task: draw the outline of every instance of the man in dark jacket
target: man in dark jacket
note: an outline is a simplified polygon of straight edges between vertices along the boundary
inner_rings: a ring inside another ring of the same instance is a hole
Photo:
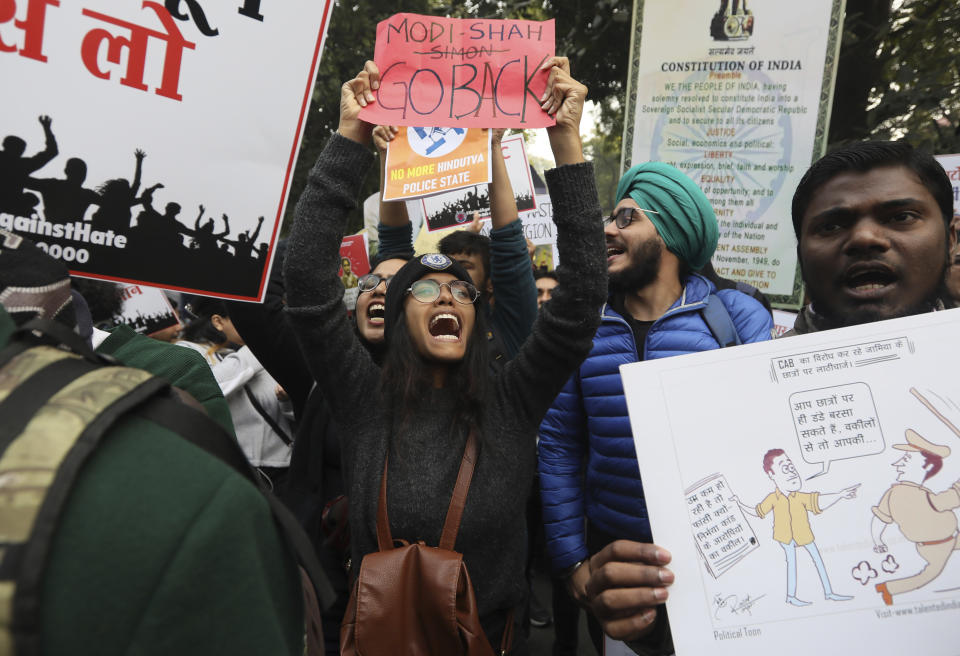
[[[946,173],[934,158],[900,142],[863,142],[836,151],[814,163],[801,180],[793,198],[792,217],[798,243],[798,256],[810,302],[801,312],[791,334],[802,334],[944,309],[944,276],[948,267],[949,229],[953,211],[952,187]],[[668,551],[656,545],[622,540],[610,545],[590,560],[591,576],[586,586],[593,610],[608,635],[625,641],[640,638],[651,631],[656,606],[665,599],[674,574],[666,567],[671,557]]]
[[[744,343],[770,339],[773,318],[761,303],[735,289],[718,290],[710,281],[692,272],[703,267],[713,254],[718,240],[717,220],[703,191],[679,170],[663,163],[645,163],[628,170],[618,185],[618,203],[605,228],[611,291],[590,355],[558,396],[540,427],[539,460],[544,520],[549,551],[555,571],[566,578],[569,591],[581,604],[588,601],[585,587],[590,575],[589,557],[618,538],[650,543],[651,534],[619,370],[621,364],[719,348],[722,344],[705,316],[709,303]],[[591,616],[589,628],[599,652],[602,638],[599,624]],[[663,621],[658,637],[668,634]]]

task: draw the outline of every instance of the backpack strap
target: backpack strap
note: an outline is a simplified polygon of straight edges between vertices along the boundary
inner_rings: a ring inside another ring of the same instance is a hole
[[[243,389],[248,400],[255,410],[287,447],[292,446],[293,440],[283,429],[278,423],[263,407],[256,398],[252,391],[250,390],[248,385],[244,385]]]
[[[41,346],[28,349],[11,360],[3,369],[7,392],[0,407],[4,417],[14,417],[13,421],[5,422],[3,440],[0,444],[0,508],[4,529],[0,567],[0,643],[15,645],[18,654],[39,654],[41,593],[43,573],[58,520],[77,475],[111,424],[134,407],[169,387],[166,382],[143,371],[119,367],[104,367],[53,347]]]
[[[465,447],[453,492],[445,520],[439,546],[440,548],[453,551],[467,495],[474,471],[478,449],[475,430],[471,428]],[[379,551],[393,549],[393,541],[390,530],[387,509],[387,475],[389,455],[386,455],[384,465],[379,496],[377,519],[377,532]]]
[[[720,298],[715,294],[711,293],[706,300],[706,304],[700,311],[702,316],[710,331],[722,349],[723,348],[742,344],[742,343],[727,309]]]
[[[440,549],[453,550],[460,525],[467,495],[474,471],[477,457],[477,443],[475,435],[475,429],[471,428],[467,440],[458,475],[445,520],[439,545]]]

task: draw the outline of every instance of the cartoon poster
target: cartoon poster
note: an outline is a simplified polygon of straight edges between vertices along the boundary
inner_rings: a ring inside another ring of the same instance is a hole
[[[756,2],[752,0],[685,0],[678,2],[639,0],[635,3],[623,145],[624,168],[646,161],[663,161],[678,167],[701,186],[716,211],[721,236],[712,263],[721,276],[748,282],[769,296],[774,306],[799,309],[803,296],[790,211],[793,192],[809,164],[825,152],[836,66],[842,32],[845,0],[807,0],[803,2]]]
[[[384,125],[435,125],[484,128],[508,127],[528,129],[550,126],[556,122],[540,108],[539,100],[545,89],[549,73],[541,67],[553,57],[555,44],[554,20],[543,21],[474,19],[460,19],[400,13],[378,23],[374,59],[381,74],[380,88],[374,91],[377,101],[361,110],[360,117],[370,123]]]
[[[384,201],[393,201],[430,195],[476,185],[489,183],[491,178],[490,147],[490,131],[481,129],[408,127],[401,128],[395,139],[388,144],[385,178]]]
[[[437,230],[464,225],[470,222],[474,213],[478,213],[481,218],[489,218],[490,204],[487,185],[473,185],[457,191],[438,194],[420,199],[428,230]],[[502,138],[501,146],[507,171],[519,213],[535,210],[533,182],[522,134],[517,134]]]
[[[137,332],[149,336],[163,330],[180,324],[178,315],[162,290],[142,285],[121,285],[122,290],[123,303],[120,314],[115,317],[115,322],[119,324],[125,324]]]
[[[344,302],[348,309],[353,310],[356,305],[356,300],[359,292],[358,287],[360,278],[370,272],[368,238],[366,233],[346,236],[341,242],[340,253],[341,262],[338,274],[345,290]]]
[[[956,615],[960,605],[960,548],[960,398],[955,377],[960,361],[954,345],[960,322],[959,309],[626,366],[621,369],[655,542],[671,552],[676,581],[669,589],[667,604],[677,654],[738,654],[893,653],[956,654]]]
[[[208,1],[9,0],[0,4],[0,48],[7,96],[0,124],[0,226],[30,238],[78,275],[243,300],[257,300],[262,296],[332,5],[329,0],[268,3],[257,0]]]

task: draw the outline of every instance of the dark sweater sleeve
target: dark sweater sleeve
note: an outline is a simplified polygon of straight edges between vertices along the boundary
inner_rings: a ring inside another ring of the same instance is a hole
[[[355,206],[364,176],[372,164],[373,156],[364,146],[334,133],[308,176],[307,185],[296,206],[294,227],[289,238],[284,268],[287,302],[287,316],[296,334],[312,375],[328,401],[335,418],[347,420],[369,397],[370,390],[376,383],[379,371],[351,325],[342,302],[343,288],[338,276],[339,250],[347,215]]]
[[[376,257],[381,261],[395,257],[408,260],[414,256],[413,245],[413,235],[412,224],[408,222],[400,226],[389,226],[378,223],[379,249]]]
[[[546,176],[554,212],[554,221],[557,227],[557,246],[562,264],[557,271],[558,285],[553,292],[551,300],[542,307],[534,324],[531,336],[523,345],[517,357],[507,364],[499,380],[499,391],[507,395],[521,420],[528,424],[532,435],[546,411],[569,377],[590,351],[594,334],[600,322],[600,311],[607,294],[607,277],[603,229],[592,164],[583,163],[559,167],[547,172]]]
[[[490,264],[490,273],[495,301],[492,314],[493,328],[500,338],[510,358],[515,357],[523,343],[529,335],[537,315],[537,293],[531,263],[523,233],[521,220],[517,219],[506,226],[491,231]]]

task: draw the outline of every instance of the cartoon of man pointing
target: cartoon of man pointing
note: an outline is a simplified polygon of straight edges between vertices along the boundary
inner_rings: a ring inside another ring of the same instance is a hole
[[[797,547],[803,547],[810,556],[817,570],[824,592],[825,600],[845,601],[853,598],[833,592],[822,558],[816,545],[809,521],[808,513],[820,514],[840,500],[855,498],[859,483],[835,493],[800,492],[802,481],[792,461],[782,449],[771,449],[763,457],[763,468],[777,488],[754,507],[745,505],[736,497],[732,497],[746,513],[762,519],[772,511],[774,519],[773,539],[780,544],[785,553],[787,572],[787,588],[786,603],[796,606],[808,606],[811,602],[796,598],[797,579],[796,574],[797,567],[796,554]]]

